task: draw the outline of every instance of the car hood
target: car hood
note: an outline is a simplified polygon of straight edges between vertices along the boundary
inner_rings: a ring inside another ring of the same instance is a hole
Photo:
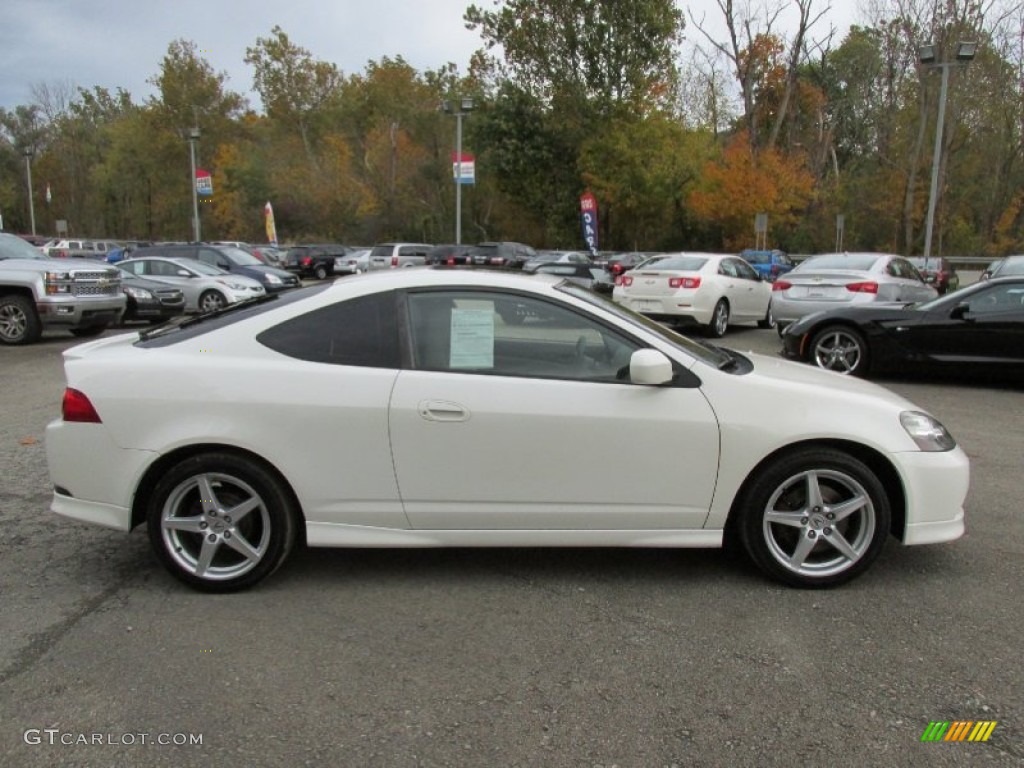
[[[12,259],[0,260],[0,264],[4,264],[9,268],[18,268],[34,270],[41,268],[54,271],[67,271],[71,269],[95,271],[100,270],[115,270],[121,274],[115,267],[102,260],[71,257],[69,258]]]
[[[753,364],[753,371],[747,376],[755,376],[786,391],[790,398],[812,397],[817,398],[824,396],[831,400],[839,400],[850,406],[856,400],[867,398],[886,401],[902,410],[921,410],[914,404],[884,387],[862,379],[825,370],[802,363],[753,352],[745,352]],[[816,400],[807,400],[808,406],[813,406]],[[823,387],[828,393],[823,393]]]
[[[243,270],[250,272],[274,275],[280,278],[291,280],[294,276],[292,273],[280,268],[268,265],[245,265],[238,268],[241,273],[244,274]]]
[[[819,325],[826,319],[845,319],[853,321],[859,325],[884,322],[898,322],[902,324],[913,325],[921,321],[926,314],[905,302],[879,302],[871,304],[837,308],[809,314],[787,326],[784,334],[803,333],[806,329]]]

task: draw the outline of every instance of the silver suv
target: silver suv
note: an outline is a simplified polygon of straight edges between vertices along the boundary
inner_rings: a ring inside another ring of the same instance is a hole
[[[427,256],[435,246],[419,243],[382,243],[374,246],[370,252],[369,261],[369,269],[376,270],[394,268],[401,268],[426,265]]]

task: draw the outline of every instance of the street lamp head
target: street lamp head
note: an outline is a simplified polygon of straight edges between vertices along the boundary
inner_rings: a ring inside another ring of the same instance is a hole
[[[441,101],[440,105],[440,109],[447,114],[452,114],[454,110],[452,102],[446,99]]]
[[[200,131],[198,127],[194,127],[190,129],[189,140],[196,141],[200,139]]]
[[[957,60],[963,62],[971,61],[975,57],[977,50],[977,42],[959,42],[956,57]]]
[[[460,107],[462,112],[471,112],[474,108],[474,99],[468,97],[463,99],[462,97]]]
[[[937,57],[937,47],[933,44],[928,44],[920,47],[919,52],[919,61],[923,64],[931,64],[935,62]]]
[[[23,151],[23,155],[27,158],[32,158],[35,153],[33,147],[26,147]]]

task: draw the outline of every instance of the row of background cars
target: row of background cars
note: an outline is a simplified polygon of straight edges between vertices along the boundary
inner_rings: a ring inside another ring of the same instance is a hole
[[[954,368],[966,366],[1014,372],[1024,366],[1024,338],[1019,334],[1024,297],[1019,281],[980,284],[1003,276],[1024,276],[1024,256],[1011,256],[992,263],[972,290],[958,293],[959,277],[947,258],[907,258],[886,254],[862,253],[821,254],[796,263],[780,250],[743,251],[738,255],[698,253],[618,253],[596,260],[584,251],[538,251],[524,244],[507,242],[466,245],[432,245],[421,243],[381,243],[369,249],[336,244],[299,245],[284,249],[230,242],[204,244],[148,243],[115,244],[111,241],[94,241],[94,253],[101,253],[100,242],[125,275],[124,290],[129,302],[124,319],[159,322],[186,311],[210,311],[237,301],[298,286],[300,278],[324,279],[378,270],[427,265],[507,267],[530,273],[555,275],[613,297],[615,301],[663,323],[701,329],[714,339],[724,335],[730,324],[751,322],[762,328],[776,327],[783,342],[782,355],[830,370],[857,375],[905,371],[909,368]],[[43,248],[58,256],[89,241],[53,241]]]

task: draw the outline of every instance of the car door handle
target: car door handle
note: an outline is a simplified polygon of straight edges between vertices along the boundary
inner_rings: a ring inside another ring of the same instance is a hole
[[[449,401],[430,400],[420,402],[418,410],[421,417],[431,421],[454,422],[467,421],[470,417],[470,412],[465,408],[457,403]]]

